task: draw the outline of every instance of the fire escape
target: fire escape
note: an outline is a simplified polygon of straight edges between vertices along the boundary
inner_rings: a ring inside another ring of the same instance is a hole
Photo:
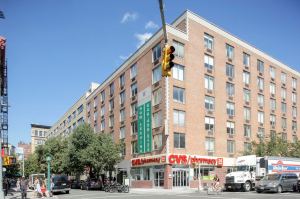
[[[2,148],[7,148],[8,146],[8,93],[7,68],[7,64],[5,60],[5,40],[1,40],[1,37],[0,40],[0,62],[1,86],[0,95],[1,93],[0,106],[1,104],[0,117],[1,124],[0,126],[2,146]]]

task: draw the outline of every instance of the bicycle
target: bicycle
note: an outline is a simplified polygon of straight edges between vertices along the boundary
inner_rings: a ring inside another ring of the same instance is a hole
[[[218,184],[217,183],[214,187],[214,185],[212,182],[211,186],[207,187],[207,195],[209,195],[211,193],[216,193],[217,195],[221,194],[222,190],[221,186]]]

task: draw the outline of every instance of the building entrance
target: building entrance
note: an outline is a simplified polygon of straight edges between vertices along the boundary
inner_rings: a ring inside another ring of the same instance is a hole
[[[158,170],[155,171],[154,169],[154,186],[158,188],[159,187],[163,188],[164,186],[164,171]]]
[[[184,187],[189,186],[189,171],[184,169],[174,169],[173,167],[173,187]]]

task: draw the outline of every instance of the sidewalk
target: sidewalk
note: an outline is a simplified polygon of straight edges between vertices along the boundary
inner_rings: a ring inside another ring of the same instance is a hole
[[[21,199],[21,194],[19,190],[18,192],[16,188],[13,188],[8,191],[8,195],[4,197],[6,198],[4,199]],[[34,194],[33,190],[28,189],[27,193],[27,197],[28,199],[32,199],[34,198]]]
[[[180,194],[185,193],[194,193],[198,192],[198,189],[184,188],[177,188],[169,189],[155,188],[151,189],[139,188],[131,188],[130,191],[130,193],[140,194],[144,193],[145,194],[149,193],[150,194],[163,194],[161,193],[168,195]],[[201,190],[200,192],[202,192]]]

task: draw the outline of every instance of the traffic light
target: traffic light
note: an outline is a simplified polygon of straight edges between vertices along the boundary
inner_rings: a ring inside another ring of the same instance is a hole
[[[10,163],[10,157],[8,156],[6,156],[2,159],[4,159],[3,164],[4,166],[8,166]]]
[[[174,65],[173,61],[174,57],[175,57],[173,53],[175,52],[175,48],[174,46],[170,46],[167,44],[166,44],[163,50],[162,63],[162,76],[165,77],[170,77],[171,75],[171,70]]]

